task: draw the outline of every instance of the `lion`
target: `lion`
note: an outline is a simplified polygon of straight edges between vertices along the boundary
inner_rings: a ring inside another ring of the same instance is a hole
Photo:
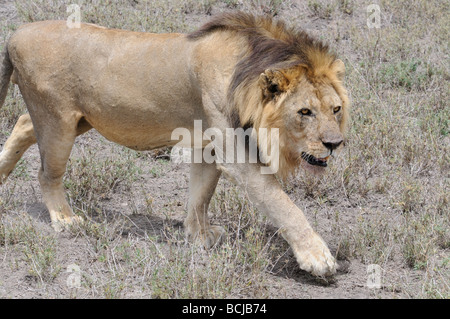
[[[44,201],[51,217],[52,225],[57,231],[82,219],[74,214],[66,199],[62,180],[75,138],[93,128],[109,140],[135,150],[148,150],[175,145],[170,133],[177,127],[192,129],[194,120],[202,120],[203,129],[214,127],[223,131],[227,128],[279,128],[279,168],[277,174],[260,174],[261,163],[192,163],[190,170],[189,193],[185,230],[188,238],[200,240],[206,248],[215,245],[226,232],[221,226],[211,224],[207,215],[209,203],[222,173],[247,193],[252,203],[271,220],[291,246],[300,268],[317,276],[331,276],[336,272],[337,264],[325,242],[312,228],[304,215],[283,190],[280,181],[295,173],[299,167],[316,172],[325,170],[329,159],[342,147],[349,110],[349,99],[342,83],[346,67],[327,46],[300,30],[290,28],[281,20],[239,12],[219,14],[194,32],[187,34],[156,34],[109,29],[91,24],[83,24],[78,28],[71,28],[62,21],[44,21],[22,25],[10,38],[0,58],[0,107],[4,102],[10,82],[18,85],[29,112],[19,118],[0,155],[0,183],[4,182],[26,150],[34,143],[38,144],[41,161],[38,177]]]

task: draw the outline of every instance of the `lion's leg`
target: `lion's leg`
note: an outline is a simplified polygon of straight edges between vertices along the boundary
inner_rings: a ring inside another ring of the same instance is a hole
[[[220,166],[225,176],[241,187],[248,195],[252,203],[271,220],[274,225],[280,228],[280,232],[288,242],[292,248],[301,269],[308,271],[317,276],[324,276],[334,274],[336,270],[336,262],[322,238],[313,230],[303,213],[290,199],[274,176],[261,174],[260,166],[253,164],[224,164]]]
[[[221,238],[224,233],[223,227],[211,225],[208,218],[207,213],[209,204],[221,174],[220,170],[217,169],[215,164],[199,163],[192,163],[190,170],[189,198],[188,209],[188,215],[184,223],[188,237],[192,240],[196,239],[200,239],[206,248],[210,248]]]
[[[66,165],[72,149],[75,139],[78,134],[78,121],[68,116],[67,119],[51,117],[50,113],[45,115],[46,123],[36,123],[36,131],[41,159],[41,168],[39,172],[39,178],[43,199],[49,211],[53,228],[57,231],[61,231],[65,226],[81,219],[80,217],[75,216],[65,197],[65,193],[62,180],[66,169]],[[35,120],[39,122],[42,117],[40,117]]]
[[[29,114],[25,114],[20,117],[17,122],[10,136],[7,140],[1,153],[0,154],[0,184],[5,181],[27,149],[36,142],[36,138],[34,132],[33,125],[30,118]]]

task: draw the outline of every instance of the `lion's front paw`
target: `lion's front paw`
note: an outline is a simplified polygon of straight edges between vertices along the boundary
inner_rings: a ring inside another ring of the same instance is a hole
[[[200,230],[189,230],[188,228],[187,234],[190,241],[200,240],[204,247],[208,249],[219,243],[226,233],[223,227],[219,226],[215,226],[211,225],[210,227],[204,228]]]
[[[300,249],[295,252],[300,268],[316,276],[321,277],[325,277],[335,275],[336,271],[337,264],[335,258],[331,254],[328,248],[325,243],[320,236],[315,233],[313,233],[312,237],[307,240],[307,245],[302,245],[305,249]]]

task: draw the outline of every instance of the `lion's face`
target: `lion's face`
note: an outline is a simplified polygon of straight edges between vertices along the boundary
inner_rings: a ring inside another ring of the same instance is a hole
[[[321,76],[319,80],[313,82],[306,72],[298,69],[291,70],[269,71],[262,75],[263,94],[267,101],[261,123],[265,127],[280,127],[280,161],[282,170],[291,171],[300,165],[307,170],[316,173],[323,171],[332,157],[342,148],[347,117],[348,98],[336,71]],[[339,61],[339,67],[343,68],[343,64]],[[282,171],[281,176],[288,173]]]
[[[309,166],[326,167],[328,159],[335,154],[342,145],[344,139],[343,132],[341,132],[343,117],[343,102],[331,84],[318,84],[314,85],[303,79],[299,84],[297,88],[291,95],[287,97],[283,104],[283,114],[285,126],[286,136],[289,142],[286,146],[291,154],[291,156],[302,159],[303,168],[312,168]]]

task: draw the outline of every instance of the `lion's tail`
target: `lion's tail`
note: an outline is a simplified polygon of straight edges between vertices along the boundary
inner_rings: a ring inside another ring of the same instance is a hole
[[[8,53],[8,46],[6,45],[3,51],[0,55],[0,107],[2,107],[7,95],[9,84],[13,70],[13,66]]]

